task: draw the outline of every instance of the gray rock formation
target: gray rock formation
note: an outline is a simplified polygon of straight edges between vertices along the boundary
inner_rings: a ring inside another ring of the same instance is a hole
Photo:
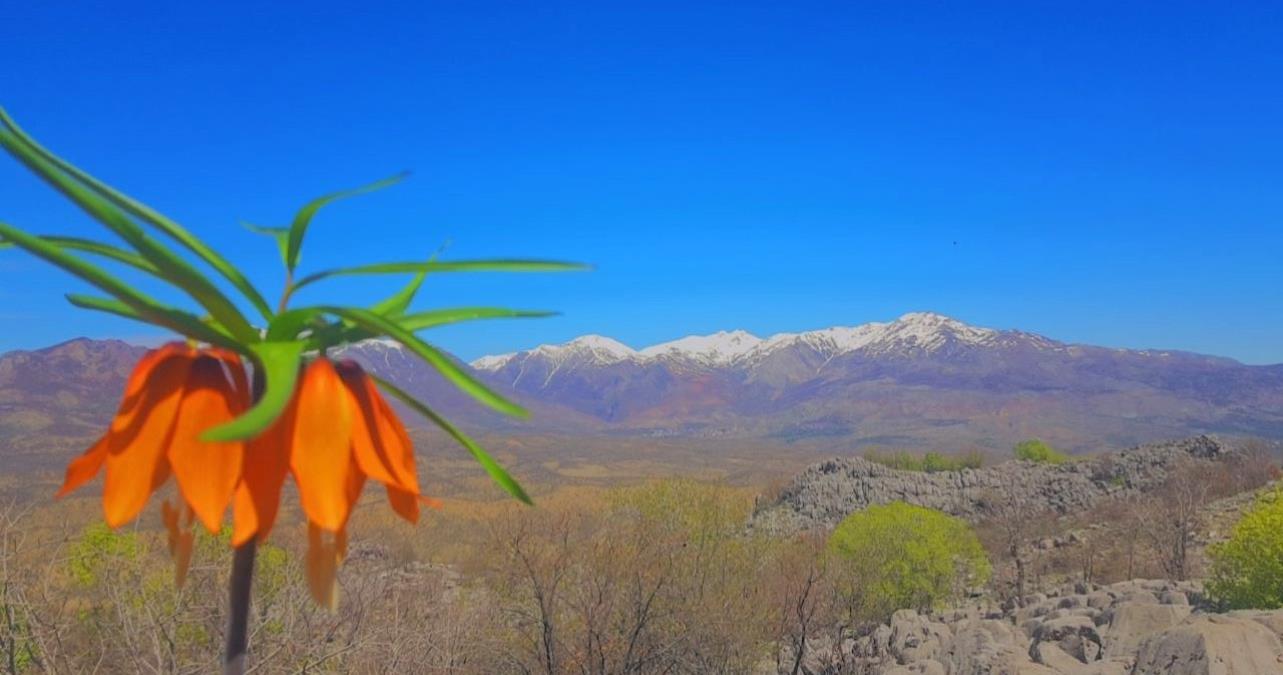
[[[1201,595],[1198,583],[1155,580],[1134,580],[1102,587],[1084,585],[1047,596],[1029,596],[1023,606],[997,612],[981,607],[924,616],[909,610],[897,611],[890,621],[839,641],[817,641],[804,660],[809,675],[906,675],[910,674],[985,675],[1250,675],[1283,672],[1283,648],[1279,635],[1283,628],[1283,610],[1207,614],[1193,608],[1187,599]]]
[[[1164,482],[1170,469],[1181,460],[1222,461],[1237,452],[1226,442],[1209,436],[1198,436],[1186,439],[1140,446],[1114,454],[1057,465],[1012,461],[989,467],[951,472],[930,473],[896,470],[858,457],[836,458],[812,465],[795,477],[773,502],[759,505],[754,514],[754,525],[769,529],[794,530],[834,525],[850,513],[874,505],[900,501],[926,506],[969,519],[978,518],[985,502],[1001,489],[1023,502],[1063,514],[1087,509],[1105,499],[1150,490]]]

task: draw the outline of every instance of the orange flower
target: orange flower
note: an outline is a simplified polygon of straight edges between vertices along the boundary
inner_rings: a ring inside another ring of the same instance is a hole
[[[182,343],[170,343],[145,355],[128,379],[122,402],[105,435],[69,466],[59,497],[85,484],[105,467],[103,502],[105,521],[114,528],[136,518],[150,496],[173,474],[178,482],[187,527],[179,528],[179,508],[165,503],[164,520],[169,532],[170,549],[177,562],[176,576],[181,584],[191,554],[192,534],[186,531],[197,517],[212,533],[217,531],[240,478],[244,447],[242,443],[204,443],[197,438],[207,428],[233,419],[247,408],[250,393],[241,360],[233,353],[218,349],[199,350]]]
[[[269,532],[277,514],[281,485],[287,472],[293,475],[309,525],[309,548],[307,563],[310,590],[317,602],[332,607],[337,599],[334,583],[336,571],[346,553],[346,523],[368,477],[384,484],[391,507],[406,520],[417,523],[420,501],[432,502],[420,496],[412,444],[400,420],[359,365],[350,361],[335,363],[320,357],[306,366],[289,409],[247,454],[241,486],[237,491],[233,543],[238,545],[256,534],[261,539]]]
[[[358,364],[317,358],[305,368],[291,404],[266,432],[249,442],[212,443],[198,440],[203,431],[237,417],[249,407],[250,390],[242,363],[234,353],[173,343],[146,354],[128,379],[123,400],[106,434],[68,467],[59,497],[83,485],[106,466],[103,503],[106,522],[114,528],[137,517],[150,495],[174,474],[183,504],[164,503],[162,513],[180,584],[190,558],[193,539],[190,529],[197,519],[212,533],[219,531],[228,503],[233,505],[232,543],[237,547],[253,537],[264,540],[275,522],[286,475],[293,475],[309,525],[308,574],[313,597],[321,604],[335,605],[335,573],[346,552],[346,523],[368,477],[385,485],[391,508],[408,521],[417,523],[420,502],[433,503],[420,495],[412,445],[403,425]]]

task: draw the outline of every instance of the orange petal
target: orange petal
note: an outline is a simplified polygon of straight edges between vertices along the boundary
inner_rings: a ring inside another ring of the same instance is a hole
[[[419,516],[419,497],[413,493],[401,489],[393,485],[387,485],[386,490],[388,502],[392,509],[405,520],[411,523],[417,523]]]
[[[171,358],[158,364],[148,378],[138,407],[135,427],[119,434],[114,429],[108,436],[108,452],[103,497],[104,515],[109,526],[116,527],[135,518],[141,510],[151,492],[168,478],[169,468],[165,455],[192,360],[185,358]]]
[[[323,529],[336,532],[346,520],[350,507],[346,494],[351,462],[351,441],[352,413],[346,389],[330,361],[320,357],[307,367],[299,387],[290,454],[290,465],[298,485],[303,508],[310,520]]]
[[[413,445],[405,428],[391,407],[382,397],[374,386],[373,382],[367,378],[367,385],[371,400],[375,408],[379,440],[383,441],[383,446],[391,468],[398,480],[398,485],[403,489],[418,495],[420,491],[415,464],[415,458]]]
[[[239,546],[256,533],[259,541],[265,540],[272,528],[278,513],[283,485],[289,470],[289,443],[292,436],[295,403],[291,403],[276,422],[263,434],[248,442],[243,458],[242,479],[235,496],[234,511],[233,546]]]
[[[251,493],[243,480],[237,487],[233,497],[233,526],[231,543],[233,547],[238,547],[255,535],[259,528],[258,515]]]
[[[194,534],[191,527],[193,520],[193,514],[190,508],[185,506],[181,507],[186,514],[185,523],[181,525],[179,521],[180,508],[173,506],[168,500],[162,503],[162,517],[168,533],[168,546],[169,552],[175,563],[175,582],[178,587],[183,586],[191,560],[194,541]]]
[[[106,434],[81,455],[68,464],[66,471],[64,482],[55,496],[60,498],[82,486],[98,474],[108,454],[108,440]]]
[[[366,386],[369,379],[356,363],[349,361],[337,364],[337,370],[344,383],[352,405],[352,451],[358,465],[363,473],[375,480],[388,485],[400,485],[400,479],[395,476],[385,450],[385,444],[380,436],[375,405]]]
[[[229,350],[218,348],[209,348],[203,353],[221,361],[226,368],[233,384],[236,395],[235,399],[237,406],[233,411],[238,415],[249,408],[252,398],[252,393],[243,363],[238,354]]]
[[[346,527],[347,519],[358,502],[362,491],[366,481],[366,476],[357,465],[354,459],[352,459],[345,488],[345,498],[347,502],[347,514],[340,529],[342,532]]]
[[[326,531],[315,523],[309,522],[308,529],[308,548],[306,560],[306,568],[309,590],[314,601],[332,611],[336,609],[338,600],[337,577],[338,566],[346,551],[346,532],[337,533]]]
[[[238,411],[237,395],[219,360],[209,357],[201,357],[193,364],[179,409],[168,452],[168,459],[184,498],[210,533],[216,533],[220,528],[223,515],[240,479],[244,446],[242,442],[212,443],[199,440],[199,436],[211,427],[232,420]]]
[[[142,357],[129,376],[121,402],[111,424],[111,429],[118,433],[131,425],[149,388],[148,384],[153,373],[159,365],[168,359],[176,357],[192,358],[193,349],[182,342],[173,342],[148,352]]]

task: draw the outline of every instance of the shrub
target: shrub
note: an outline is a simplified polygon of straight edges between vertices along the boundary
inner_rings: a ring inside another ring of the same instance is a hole
[[[980,453],[972,451],[958,456],[951,456],[936,452],[930,452],[920,456],[905,451],[885,452],[874,450],[864,452],[864,458],[875,463],[897,470],[916,471],[931,473],[938,472],[958,471],[969,468],[980,468],[983,463],[983,457]]]
[[[1207,588],[1210,597],[1229,609],[1274,609],[1283,607],[1283,490],[1277,489],[1262,494],[1234,527],[1228,540],[1214,545],[1209,550],[1211,570]]]
[[[1070,460],[1069,456],[1057,450],[1042,440],[1036,439],[1030,439],[1019,443],[1015,446],[1013,452],[1017,459],[1050,464],[1062,464]]]
[[[986,582],[992,570],[977,536],[964,521],[935,510],[900,502],[882,506],[874,506],[849,516],[836,527],[828,542],[829,560],[834,572],[842,581],[840,585],[852,617],[859,621],[882,621],[899,609],[928,610],[958,600],[967,589]]]

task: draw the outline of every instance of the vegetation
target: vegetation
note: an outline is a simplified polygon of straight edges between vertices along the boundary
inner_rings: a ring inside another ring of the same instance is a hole
[[[1030,439],[1020,442],[1014,446],[1013,452],[1016,459],[1049,464],[1058,465],[1070,461],[1069,456],[1057,450],[1047,443],[1039,439]]]
[[[899,501],[854,513],[839,524],[830,537],[828,544],[829,559],[836,575],[841,579],[848,611],[859,621],[882,621],[898,609],[933,609],[960,598],[967,589],[985,584],[991,572],[989,561],[976,535],[964,521],[935,510]]]
[[[1212,546],[1209,550],[1211,569],[1207,589],[1210,596],[1229,609],[1274,609],[1283,607],[1283,490],[1277,488],[1260,496],[1252,508],[1246,512],[1235,526],[1228,540]]]
[[[959,455],[951,456],[936,452],[930,452],[920,455],[905,451],[890,451],[868,450],[863,455],[865,459],[890,468],[900,470],[925,472],[929,473],[959,471],[965,469],[978,469],[984,464],[984,457],[979,451],[972,451]]]

